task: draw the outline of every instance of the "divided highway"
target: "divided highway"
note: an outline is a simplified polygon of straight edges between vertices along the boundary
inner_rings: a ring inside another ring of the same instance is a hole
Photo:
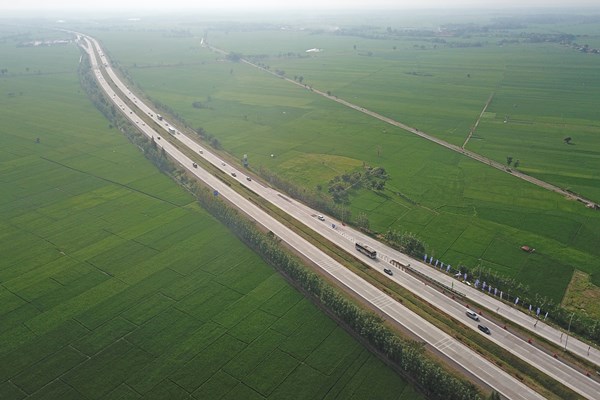
[[[147,125],[126,104],[104,79],[95,54],[91,49],[95,46],[101,58],[101,63],[111,79],[119,88],[145,114],[151,116],[168,132],[169,123],[158,119],[155,112],[134,96],[112,71],[101,49],[93,39],[85,38],[98,82],[129,119],[146,135],[156,138],[166,151],[186,168],[207,184],[217,190],[250,216],[308,257],[330,275],[447,356],[460,364],[473,374],[507,397],[513,399],[542,397],[470,350],[451,337],[414,314],[374,287],[352,273],[254,205],[216,178],[200,168],[193,168],[191,160],[166,140],[160,140],[162,132],[157,132]],[[368,244],[376,249],[382,260],[363,260],[381,272],[384,267],[391,267],[384,260],[394,259],[411,263],[411,267],[419,269],[450,286],[452,278],[384,246],[370,238],[348,228],[342,228],[338,221],[319,222],[315,217],[315,211],[273,190],[253,181],[247,181],[244,174],[230,166],[206,149],[182,134],[175,133],[176,138],[219,168],[228,173],[235,172],[239,181],[341,247],[355,254],[353,243],[357,240]],[[490,339],[591,400],[600,394],[600,386],[595,382],[505,331],[493,329]],[[465,316],[463,305],[450,301],[436,290],[428,287],[408,274],[396,269],[393,279],[467,325],[476,329],[476,323]],[[524,324],[534,325],[532,318],[474,289],[466,287],[464,291],[470,298],[491,309],[501,306],[504,317],[510,316]],[[536,330],[545,332],[553,329],[538,322]],[[571,338],[570,345],[577,341]],[[497,306],[489,301],[496,301]]]

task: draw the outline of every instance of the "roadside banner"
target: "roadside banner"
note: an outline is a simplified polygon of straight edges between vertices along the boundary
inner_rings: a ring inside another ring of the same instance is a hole
[[[546,312],[544,318],[545,321],[548,315],[548,312]]]
[[[446,271],[446,272],[450,272],[449,271],[451,267],[451,265],[448,265]]]
[[[500,291],[500,299],[504,298],[503,297],[503,291]]]
[[[519,297],[517,297],[514,304],[517,305],[519,301]]]
[[[433,256],[430,256],[430,258],[429,263],[432,264],[433,260]]]
[[[497,288],[494,288],[494,294],[496,297],[498,292]]]
[[[437,267],[439,263],[439,261],[437,258],[435,262],[435,267]]]
[[[532,309],[532,305],[530,303],[529,308],[530,313]]]
[[[425,254],[424,257],[424,262],[428,261],[427,260],[427,254]]]
[[[536,316],[537,314],[539,316],[541,309],[540,311],[540,307],[538,307],[536,312]]]
[[[491,289],[492,289],[491,285],[488,285],[488,293],[491,293]]]
[[[467,276],[468,276],[466,272],[464,274],[464,280],[466,281],[467,280]]]

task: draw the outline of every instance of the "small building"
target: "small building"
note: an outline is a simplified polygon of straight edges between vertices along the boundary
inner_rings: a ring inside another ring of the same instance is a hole
[[[536,249],[529,247],[531,246],[524,245],[522,247],[521,245],[521,250],[522,250],[529,253],[533,253],[535,250]]]

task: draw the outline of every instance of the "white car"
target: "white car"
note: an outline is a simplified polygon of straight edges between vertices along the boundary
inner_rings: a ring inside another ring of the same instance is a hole
[[[471,310],[466,310],[466,315],[470,318],[476,321],[479,321],[479,317],[477,313]]]
[[[325,221],[325,219],[323,215],[318,215],[317,218],[321,221]]]

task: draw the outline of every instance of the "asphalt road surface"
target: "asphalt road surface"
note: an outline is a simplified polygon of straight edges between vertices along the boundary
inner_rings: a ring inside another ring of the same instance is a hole
[[[283,225],[263,212],[236,192],[201,168],[192,168],[192,161],[166,140],[159,142],[172,157],[210,186],[216,189],[245,212],[308,257],[325,271],[362,297],[444,354],[456,361],[480,379],[510,398],[541,398],[519,382],[469,350],[451,337],[420,318],[371,285],[360,279],[316,248],[309,244]],[[381,245],[369,238],[361,238],[358,233],[346,228],[340,230],[335,220],[336,230],[331,227],[332,220],[323,222],[316,219],[314,211],[254,181],[247,181],[244,173],[230,166],[204,148],[182,134],[176,132],[174,136],[218,167],[229,173],[235,172],[240,183],[247,185],[298,219],[352,253],[356,237],[377,249],[383,259],[374,261],[364,258],[373,268],[383,271],[384,266],[390,267],[382,260],[394,258],[400,260],[407,258],[400,253],[379,249]],[[491,340],[515,353],[534,353],[527,361],[588,398],[600,392],[596,382],[575,371],[510,334],[488,324],[492,329]],[[463,306],[451,301],[436,290],[426,287],[412,276],[397,272],[392,278],[404,286],[413,287],[421,296],[472,328],[477,329],[477,324],[465,315]],[[100,84],[122,111],[146,135],[159,139],[161,134],[149,127],[137,116],[138,110],[131,110],[106,83],[98,68],[98,62],[93,61]],[[168,133],[169,122],[158,120],[154,111],[134,96],[112,71],[101,49],[97,46],[103,64],[110,77],[123,93],[127,95],[141,111],[155,119]],[[412,268],[419,263],[414,260],[410,260]],[[431,267],[419,266],[430,272]],[[475,290],[475,294],[488,298],[484,295]],[[452,279],[442,273],[443,278]],[[488,371],[489,367],[497,371]]]

